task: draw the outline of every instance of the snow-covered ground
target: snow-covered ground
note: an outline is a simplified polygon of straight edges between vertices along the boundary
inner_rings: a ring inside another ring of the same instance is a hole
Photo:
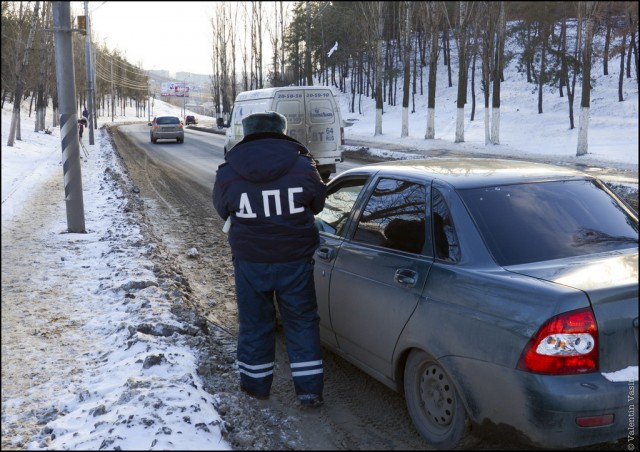
[[[82,183],[87,234],[67,233],[59,128],[50,135],[34,131],[34,117],[29,115],[27,98],[22,111],[22,139],[7,147],[12,104],[4,103],[2,115],[2,449],[95,450],[99,449],[230,450],[216,396],[206,392],[197,372],[197,360],[192,346],[202,333],[171,312],[170,307],[181,302],[179,295],[153,273],[154,246],[145,240],[144,225],[139,223],[116,179],[127,177],[103,129],[95,130],[95,144],[90,147],[88,130],[82,138],[88,153],[82,152]],[[436,140],[423,140],[426,124],[426,96],[416,96],[415,113],[410,114],[410,137],[400,138],[402,108],[385,106],[381,136],[374,136],[375,105],[370,98],[362,98],[362,114],[348,112],[349,95],[341,96],[343,119],[353,125],[345,129],[346,138],[380,143],[380,149],[369,150],[393,159],[397,156],[382,149],[387,143],[404,149],[398,157],[422,150],[441,149],[509,156],[547,156],[559,163],[574,162],[638,172],[638,91],[636,79],[625,79],[625,102],[617,101],[617,73],[604,77],[595,73],[589,131],[589,154],[576,158],[578,118],[575,130],[569,130],[567,99],[550,90],[545,93],[544,114],[537,113],[537,95],[523,80],[523,75],[510,71],[503,87],[500,145],[484,145],[483,104],[479,96],[475,122],[469,120],[470,108],[466,108],[465,143],[454,144],[456,87],[448,88],[444,76],[440,76],[436,112]],[[154,114],[179,114],[180,110],[156,99]],[[637,367],[621,378],[637,378]],[[116,121],[146,120],[146,118],[118,117]],[[112,118],[99,118],[100,125]],[[211,119],[195,114],[201,121]]]

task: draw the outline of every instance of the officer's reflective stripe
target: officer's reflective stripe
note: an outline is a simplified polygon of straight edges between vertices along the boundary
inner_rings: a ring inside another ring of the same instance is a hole
[[[292,370],[292,376],[295,377],[305,376],[319,374],[323,373],[322,360],[315,360],[317,361],[312,361],[295,363],[291,363],[290,366]],[[301,369],[306,367],[306,370],[293,370],[296,369]]]
[[[273,374],[273,369],[270,370],[266,372],[259,373],[249,372],[241,368],[240,367],[239,372],[252,378],[262,378]]]
[[[238,367],[239,372],[252,378],[262,378],[273,374],[273,370],[274,362],[268,363],[266,364],[250,365],[243,362],[237,361]],[[260,371],[267,370],[263,372],[253,372],[256,371]]]
[[[296,371],[292,372],[292,376],[295,377],[319,374],[323,373],[323,369],[321,368],[319,369],[315,369],[303,371]]]
[[[264,369],[269,368],[274,366],[274,362],[269,363],[265,364],[254,365],[250,365],[240,361],[237,361],[238,366],[240,366],[253,370]]]
[[[312,361],[296,363],[291,363],[290,366],[291,368],[308,367],[322,365],[322,360],[315,360],[317,361]]]

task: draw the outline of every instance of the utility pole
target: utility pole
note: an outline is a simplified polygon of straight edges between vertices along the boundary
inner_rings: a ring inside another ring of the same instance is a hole
[[[95,145],[94,136],[93,117],[95,116],[93,101],[92,66],[91,49],[91,32],[88,8],[88,0],[84,0],[86,32],[85,43],[85,58],[86,74],[87,96],[89,116],[88,120],[89,138],[89,145]]]
[[[96,91],[95,87],[96,87],[95,60],[95,52],[93,46],[91,46],[91,57],[92,65],[91,69],[92,85],[94,88],[92,94],[92,99],[94,108],[93,117],[92,115],[93,121],[93,129],[97,129],[98,125],[97,124],[97,117],[98,117],[96,97]]]
[[[111,70],[111,97],[112,123],[115,119],[115,102],[114,85],[113,64],[113,56],[111,59],[111,66],[110,64]]]
[[[78,120],[75,99],[75,82],[71,24],[70,13],[70,2],[53,1],[53,17],[56,69],[56,77],[60,118],[60,128],[62,148],[62,159],[64,175],[64,184],[68,231],[72,233],[86,233],[85,228],[79,141],[77,127]]]

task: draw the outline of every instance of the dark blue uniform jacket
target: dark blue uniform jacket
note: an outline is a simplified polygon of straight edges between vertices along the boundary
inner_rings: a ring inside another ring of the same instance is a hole
[[[314,215],[324,209],[326,188],[307,149],[299,142],[285,135],[274,133],[256,133],[247,136],[226,154],[226,162],[219,166],[213,190],[213,201],[216,211],[224,219],[231,215],[231,228],[229,232],[229,241],[234,258],[252,262],[285,262],[303,259],[312,256],[319,243],[319,234],[314,222]]]

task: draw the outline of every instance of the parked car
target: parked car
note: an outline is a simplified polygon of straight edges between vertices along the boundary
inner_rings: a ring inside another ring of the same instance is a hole
[[[315,255],[315,280],[323,344],[392,389],[404,392],[408,411],[418,431],[434,448],[454,449],[472,425],[503,427],[536,446],[555,448],[579,447],[627,437],[630,413],[638,413],[638,398],[628,399],[638,389],[638,214],[598,179],[578,171],[547,165],[499,159],[433,159],[377,163],[344,171],[329,182],[325,209],[315,217],[321,239]]]
[[[192,115],[187,115],[185,118],[185,123],[187,126],[191,124],[197,124],[198,122],[196,117]]]
[[[159,116],[154,118],[151,124],[150,135],[151,142],[155,144],[160,139],[175,139],[179,143],[184,143],[184,131],[182,123],[179,117],[175,116]]]

